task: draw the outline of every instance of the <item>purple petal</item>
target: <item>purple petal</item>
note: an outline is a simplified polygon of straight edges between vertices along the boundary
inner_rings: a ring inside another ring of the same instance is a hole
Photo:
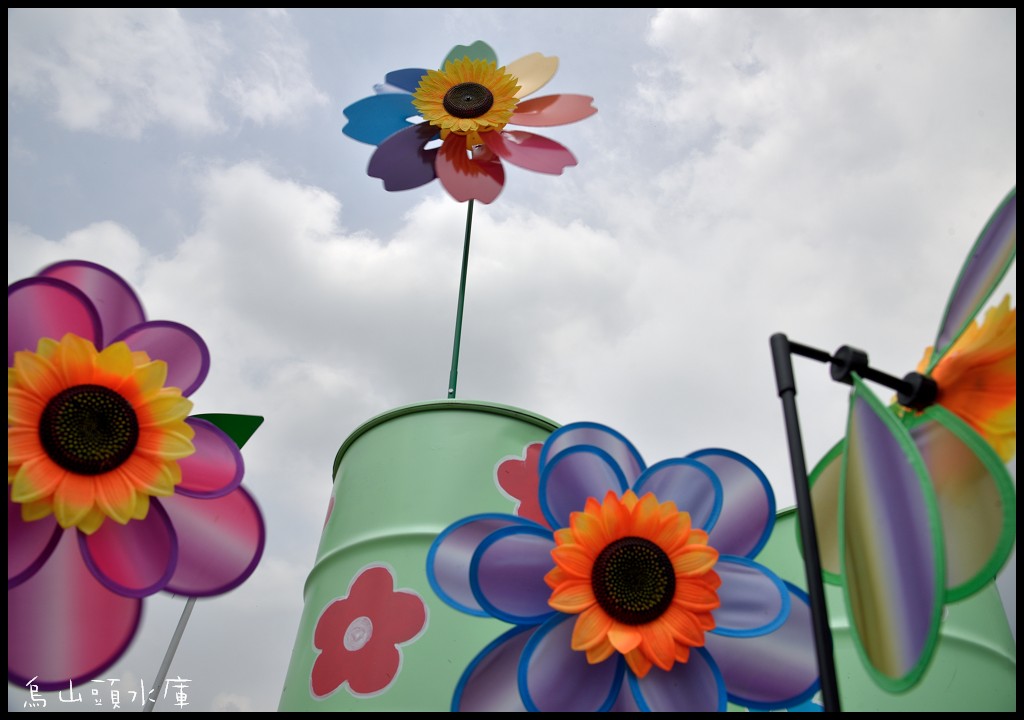
[[[840,584],[839,535],[839,499],[841,472],[845,439],[833,446],[830,450],[818,463],[809,476],[815,529],[824,580],[834,584]]]
[[[173,576],[165,589],[169,592],[194,597],[203,597],[221,594],[235,588],[247,579],[255,569],[263,552],[265,537],[264,523],[258,506],[244,488],[240,487],[226,496],[210,499],[193,498],[178,494],[157,501],[166,509],[178,539],[178,562]]]
[[[453,695],[451,712],[522,712],[526,710],[519,693],[517,678],[517,671],[522,650],[536,628],[532,627],[513,627],[483,649],[469,664],[457,684]]]
[[[179,388],[185,396],[191,395],[201,384],[207,375],[210,364],[210,355],[205,343],[197,333],[187,326],[172,321],[151,321],[134,326],[114,337],[110,342],[125,341],[131,349],[145,351],[151,359],[166,361],[168,368],[166,385]]]
[[[418,115],[418,111],[412,104],[412,94],[400,93],[385,93],[366,97],[346,107],[343,112],[349,120],[342,129],[343,133],[358,141],[373,145],[379,145],[392,135],[408,127],[410,123],[407,118]]]
[[[481,136],[488,148],[499,157],[519,167],[541,173],[560,175],[565,168],[577,165],[577,160],[570,151],[561,144],[537,134],[521,131],[486,132]]]
[[[509,122],[514,125],[531,126],[557,126],[579,121],[596,113],[597,109],[593,105],[593,97],[575,94],[556,94],[523,100],[517,106]]]
[[[629,673],[630,686],[642,710],[654,712],[724,712],[727,708],[727,699],[725,685],[722,675],[715,661],[705,648],[691,648],[687,663],[675,663],[671,671],[665,672],[655,667],[641,680]]]
[[[420,123],[397,132],[382,142],[371,157],[368,167],[368,175],[382,180],[386,190],[393,191],[406,190],[424,185],[436,179],[435,162],[438,150],[425,148],[426,144],[437,136],[437,129],[426,123]]]
[[[714,658],[724,678],[730,701],[753,708],[767,710],[793,706],[809,700],[819,689],[818,668],[811,612],[806,593],[786,582],[790,595],[790,611],[784,624],[773,632],[754,637],[733,637],[710,633],[705,636],[706,648]]]
[[[723,553],[751,558],[756,556],[767,541],[774,526],[776,509],[774,495],[767,478],[757,465],[741,454],[728,450],[712,448],[688,454],[687,458],[699,461],[711,468],[721,483],[723,495],[722,511],[709,534],[709,543]]]
[[[191,417],[185,422],[196,431],[193,440],[196,452],[179,461],[183,479],[176,489],[178,493],[191,497],[202,498],[211,498],[223,496],[237,488],[242,481],[244,473],[244,462],[238,447],[227,434],[209,421]]]
[[[620,495],[628,489],[627,481],[618,465],[609,454],[600,448],[588,446],[575,446],[561,452],[543,465],[540,473],[539,494],[543,513],[552,528],[568,527],[571,513],[583,510],[587,499],[591,497],[601,501],[610,490]]]
[[[9,589],[17,586],[33,575],[47,560],[58,542],[63,531],[52,516],[29,522],[23,520],[21,514],[21,505],[11,501],[9,496],[8,503],[8,585]]]
[[[120,334],[132,326],[145,321],[145,314],[138,297],[126,281],[108,268],[88,261],[73,260],[56,263],[42,270],[38,275],[65,281],[81,290],[89,299],[99,315],[102,328],[102,336],[99,342],[104,346],[110,344],[111,338]]]
[[[491,533],[502,528],[521,525],[527,522],[512,515],[483,514],[467,517],[451,525],[439,534],[428,551],[426,566],[428,580],[433,590],[444,602],[463,612],[479,616],[488,616],[474,597],[470,582],[470,565],[477,547]]]
[[[722,581],[717,591],[722,605],[713,612],[716,627],[712,632],[717,634],[746,637],[771,632],[783,623],[789,610],[789,594],[783,581],[773,572],[764,566],[743,557],[720,555],[714,569]]]
[[[168,516],[160,504],[151,501],[150,510],[145,519],[131,521],[123,526],[109,519],[92,535],[79,534],[79,545],[85,564],[100,582],[113,592],[125,596],[142,598],[161,590],[172,576],[177,560],[176,537]]]
[[[73,333],[100,346],[102,333],[99,315],[85,294],[73,286],[56,279],[42,278],[30,278],[8,285],[8,366],[13,367],[15,353],[19,351],[36,352],[39,338],[44,337],[59,340],[67,333]]]
[[[553,611],[547,602],[552,590],[544,581],[544,576],[555,566],[550,553],[556,547],[551,532],[544,528],[524,524],[496,530],[485,538],[474,553],[470,567],[470,584],[479,605],[492,616],[513,624],[539,624],[552,615]]]
[[[615,701],[622,685],[625,663],[621,655],[617,653],[603,662],[593,665],[588,663],[585,652],[572,650],[571,639],[576,616],[558,613],[532,634],[523,651],[518,673],[520,693],[529,711],[552,712],[603,712],[608,710]]]
[[[142,606],[141,600],[113,594],[95,579],[83,563],[74,529],[64,532],[53,553],[43,567],[25,582],[8,592],[8,681],[25,688],[30,680],[43,691],[67,689],[69,683],[86,683],[115,664],[128,647],[138,628]]]
[[[660,461],[646,470],[633,488],[637,495],[641,497],[649,492],[653,493],[660,502],[673,501],[679,511],[689,512],[694,527],[706,530],[714,524],[721,512],[722,496],[721,484],[716,475],[708,466],[694,460],[679,458]]]
[[[590,422],[579,422],[565,425],[557,429],[548,437],[540,453],[539,464],[541,471],[549,460],[562,451],[572,446],[593,446],[601,449],[613,458],[625,477],[629,486],[634,486],[646,465],[636,448],[621,434],[606,426]]]

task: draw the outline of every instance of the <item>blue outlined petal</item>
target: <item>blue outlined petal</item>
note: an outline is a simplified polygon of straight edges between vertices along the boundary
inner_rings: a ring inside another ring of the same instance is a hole
[[[712,633],[738,637],[747,637],[765,634],[778,628],[785,620],[790,608],[790,597],[783,580],[767,567],[743,557],[721,555],[714,569],[722,581],[717,593],[722,604],[713,613],[716,626]]]
[[[479,606],[489,615],[513,624],[539,624],[555,613],[547,603],[552,591],[544,581],[544,576],[553,566],[551,551],[555,546],[551,531],[539,526],[525,523],[496,530],[485,537],[474,552],[470,565],[469,575],[472,592]]]
[[[643,473],[633,489],[640,498],[648,492],[653,492],[660,502],[673,501],[678,509],[689,513],[693,527],[708,531],[715,524],[721,511],[723,496],[720,482],[716,474],[706,465],[695,460],[680,458],[676,458],[658,462]]]

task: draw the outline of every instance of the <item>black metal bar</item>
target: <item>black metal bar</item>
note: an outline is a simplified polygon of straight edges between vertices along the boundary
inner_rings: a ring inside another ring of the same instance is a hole
[[[770,340],[779,396],[782,401],[796,495],[798,516],[808,590],[810,600],[823,703],[825,712],[840,712],[840,705],[833,651],[833,644],[822,578],[820,557],[795,398],[796,388],[791,356],[792,352],[824,362],[831,362],[831,355],[816,349],[790,342],[784,334],[779,333],[772,336]]]

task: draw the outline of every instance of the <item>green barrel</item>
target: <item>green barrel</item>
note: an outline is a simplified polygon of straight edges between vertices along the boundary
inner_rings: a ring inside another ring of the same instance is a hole
[[[544,441],[559,425],[534,413],[510,407],[474,401],[448,400],[422,403],[395,409],[367,421],[347,438],[336,455],[331,503],[313,568],[305,582],[303,611],[279,706],[279,711],[448,711],[457,681],[474,656],[509,627],[496,620],[465,614],[445,605],[430,588],[425,571],[427,554],[435,537],[451,523],[478,513],[513,513],[517,502],[502,490],[497,478],[499,464],[525,462],[527,447]]]
[[[875,684],[861,662],[852,637],[841,588],[826,584],[825,591],[834,648],[833,654],[842,711],[978,712],[989,711],[1016,712],[1016,644],[996,587],[994,583],[969,598],[946,606],[938,644],[930,666],[919,683],[905,692],[894,694],[884,691]],[[757,560],[802,589],[807,587],[802,555],[798,548],[798,531],[795,509],[779,512],[773,534]]]

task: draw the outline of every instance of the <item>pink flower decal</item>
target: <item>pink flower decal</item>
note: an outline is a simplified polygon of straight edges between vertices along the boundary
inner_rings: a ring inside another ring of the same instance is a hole
[[[427,611],[422,598],[412,590],[395,590],[395,577],[389,568],[377,564],[362,568],[350,586],[347,595],[328,604],[318,619],[314,633],[313,643],[318,653],[311,672],[311,692],[315,698],[325,698],[347,683],[349,692],[354,695],[376,695],[382,693],[398,676],[402,662],[402,654],[399,646],[409,644],[422,634],[426,627]]]
[[[525,447],[521,458],[510,458],[502,461],[496,471],[496,482],[502,491],[517,502],[513,515],[548,526],[539,505],[539,455],[544,443],[534,443]]]

